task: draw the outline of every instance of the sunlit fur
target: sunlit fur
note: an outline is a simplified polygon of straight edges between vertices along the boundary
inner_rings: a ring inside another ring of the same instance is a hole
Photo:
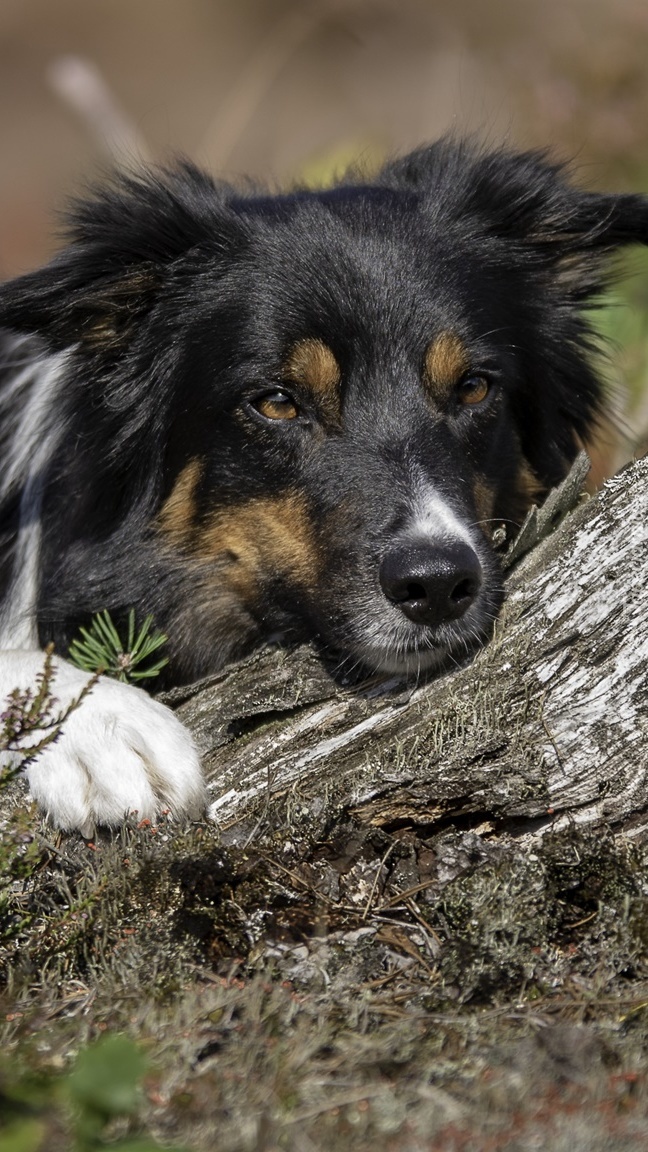
[[[121,177],[71,208],[67,244],[51,264],[0,288],[0,323],[6,330],[0,381],[0,647],[32,647],[53,640],[62,655],[80,624],[105,607],[120,621],[133,606],[141,619],[149,612],[170,638],[169,682],[180,682],[214,670],[269,638],[319,638],[349,666],[412,673],[463,657],[487,638],[502,598],[501,574],[490,536],[498,524],[512,532],[532,498],[561,479],[602,408],[586,309],[601,288],[601,260],[621,244],[648,239],[648,202],[640,196],[595,194],[573,188],[561,167],[534,153],[492,152],[446,140],[389,164],[370,181],[353,173],[329,191],[248,192],[217,183],[188,164]],[[483,571],[481,588],[463,617],[432,627],[413,622],[380,589],[379,566],[396,541],[468,541]]]

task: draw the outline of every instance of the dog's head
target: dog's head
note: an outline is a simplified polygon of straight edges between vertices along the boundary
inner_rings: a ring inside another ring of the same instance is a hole
[[[496,526],[516,526],[532,500],[561,478],[600,409],[600,387],[590,365],[591,333],[582,309],[600,288],[600,259],[620,243],[648,240],[648,206],[641,197],[592,195],[571,188],[560,169],[534,154],[483,153],[444,141],[385,168],[371,185],[353,179],[329,191],[242,196],[185,166],[169,175],[125,179],[74,210],[71,245],[48,268],[5,287],[0,295],[0,324],[39,333],[53,349],[71,348],[67,412],[76,429],[74,453],[62,456],[56,473],[84,489],[66,528],[71,543],[92,534],[121,543],[121,582],[123,607],[140,600],[171,633],[181,676],[207,671],[271,635],[320,635],[330,647],[368,668],[417,671],[463,653],[487,636],[501,601],[501,578],[491,539]],[[135,524],[144,565],[125,555],[125,523]]]

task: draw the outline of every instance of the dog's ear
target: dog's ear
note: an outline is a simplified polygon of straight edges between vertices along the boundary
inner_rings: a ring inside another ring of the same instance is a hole
[[[517,242],[545,261],[560,264],[568,258],[608,252],[628,243],[648,243],[648,198],[632,194],[599,194],[585,191],[569,183],[565,165],[550,162],[544,154],[535,152],[519,153],[498,152],[477,158],[472,169],[466,207],[481,218],[489,231]]]
[[[66,216],[66,247],[45,267],[0,285],[0,327],[41,336],[49,347],[56,350],[77,344],[102,352],[121,348],[190,253],[203,248],[215,264],[227,265],[246,242],[243,224],[226,208],[224,195],[209,177],[186,162],[174,169],[120,176],[85,199],[74,202]]]
[[[565,165],[550,161],[543,152],[481,151],[469,141],[455,142],[449,138],[414,152],[388,165],[382,175],[389,184],[416,190],[433,211],[470,229],[471,221],[477,224],[480,233],[510,241],[514,247],[509,256],[532,257],[545,264],[564,265],[570,259],[609,252],[622,245],[632,243],[648,244],[648,197],[630,194],[600,194],[583,191],[570,183]]]

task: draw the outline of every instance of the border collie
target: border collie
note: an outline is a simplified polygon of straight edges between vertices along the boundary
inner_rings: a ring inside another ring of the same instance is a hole
[[[189,164],[119,177],[70,209],[67,244],[52,263],[0,287],[0,325],[5,331],[0,378],[0,697],[34,680],[49,641],[59,655],[54,691],[64,704],[88,679],[64,661],[71,639],[96,611],[107,608],[118,623],[133,607],[140,619],[150,612],[169,637],[168,685],[204,676],[272,637],[293,641],[318,635],[326,646],[361,668],[414,675],[465,655],[486,640],[503,595],[501,573],[492,537],[496,526],[513,532],[532,501],[562,478],[602,408],[602,389],[591,363],[594,340],[585,309],[603,287],[603,258],[623,243],[648,241],[648,200],[636,195],[600,195],[571,187],[563,169],[538,153],[488,152],[446,139],[386,165],[370,183],[353,174],[329,190],[274,194],[217,183]],[[102,679],[29,773],[31,791],[55,824],[68,828],[118,823],[130,809],[150,818],[165,804],[178,814],[199,812],[203,801],[200,767],[191,739],[168,710],[138,689]]]

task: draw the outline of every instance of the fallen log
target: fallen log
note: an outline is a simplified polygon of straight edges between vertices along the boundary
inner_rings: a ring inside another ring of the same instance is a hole
[[[267,649],[199,684],[167,695],[199,741],[212,798],[211,813],[232,843],[252,836],[261,822],[285,824],[285,814],[313,823],[348,820],[390,831],[408,826],[427,835],[450,825],[493,837],[505,831],[517,837],[568,824],[607,825],[634,835],[648,824],[648,461],[645,457],[616,476],[594,497],[566,517],[556,531],[523,558],[508,577],[506,602],[491,642],[470,663],[420,685],[379,678],[357,685],[340,683],[312,646],[289,651]]]

